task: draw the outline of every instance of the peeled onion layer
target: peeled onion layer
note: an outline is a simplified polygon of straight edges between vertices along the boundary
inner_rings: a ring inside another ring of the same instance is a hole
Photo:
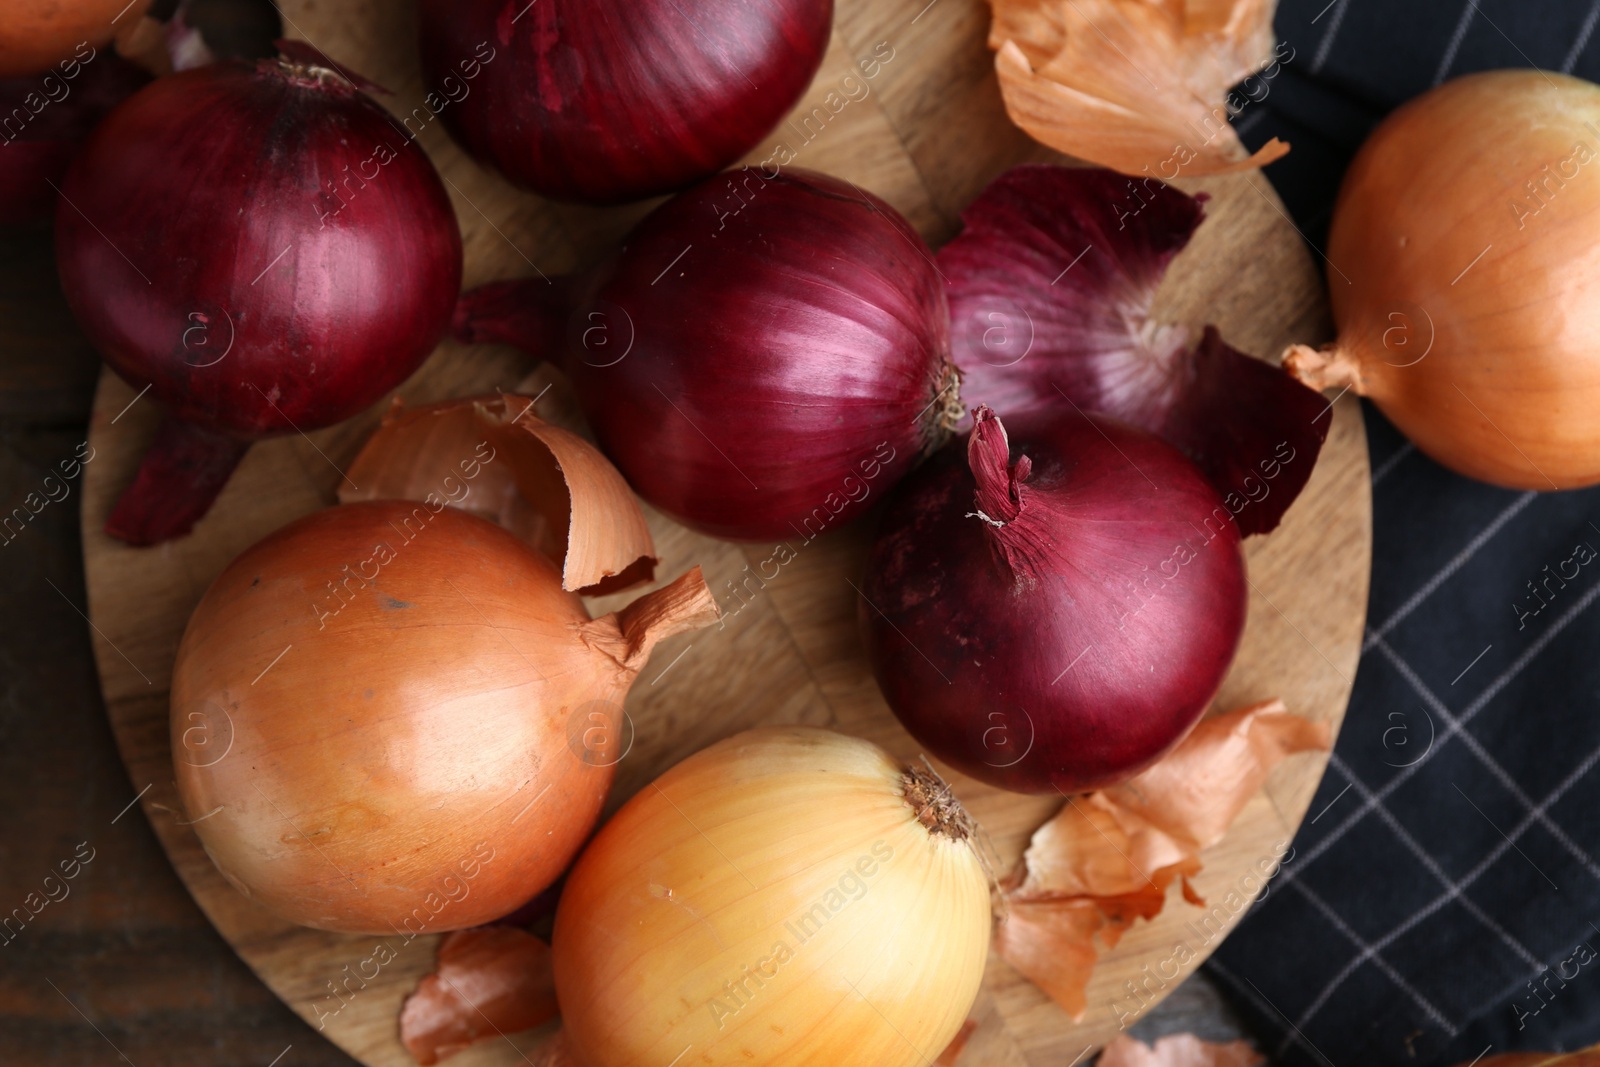
[[[950,445],[904,481],[890,498],[868,557],[857,613],[875,674],[893,713],[929,752],[972,777],[1015,792],[1071,794],[1110,785],[1148,766],[1185,736],[1215,696],[1238,648],[1246,617],[1247,589],[1239,532],[1214,488],[1180,452],[1157,438],[1099,414],[1040,413],[1016,422],[1011,438],[994,413],[980,406],[968,442]]]
[[[715,621],[717,607],[697,568],[600,619],[590,619],[576,591],[617,588],[650,577],[654,551],[636,501],[591,445],[528,414],[531,398],[496,395],[394,411],[353,464],[373,492],[409,496],[344,504],[295,521],[243,553],[214,582],[189,621],[172,678],[172,745],[180,797],[207,853],[235,887],[287,920],[324,929],[411,936],[479,925],[512,912],[551,885],[589,834],[607,793],[624,740],[622,698],[659,640]],[[510,531],[452,505],[493,515],[543,513],[517,527],[565,540],[561,566]],[[531,496],[514,508],[504,498],[526,486]]]
[[[407,409],[399,397],[348,470],[349,480],[338,489],[340,502],[391,499],[425,500],[431,492],[450,498],[462,492],[462,508],[503,526],[562,567],[562,587],[590,597],[619,592],[652,578],[657,561],[648,527],[624,479],[593,446],[568,430],[546,423],[533,414],[534,398],[512,394],[497,394],[444,401]],[[473,464],[476,473],[469,490],[460,458],[473,455],[480,441],[506,460],[491,465]]]
[[[1296,752],[1327,751],[1332,743],[1329,726],[1289,713],[1280,700],[1269,700],[1204,719],[1174,751],[1135,777],[1104,790],[1068,800],[1056,816],[1036,830],[1020,864],[1003,886],[1006,905],[994,939],[999,955],[1053,998],[1069,1015],[1079,1019],[1086,1008],[1085,991],[1101,946],[1112,948],[1137,918],[1151,919],[1164,908],[1168,886],[1179,880],[1189,903],[1203,904],[1187,881],[1201,869],[1200,852],[1219,841],[1277,764]],[[1264,886],[1272,871],[1258,871],[1253,876]]]
[[[871,487],[889,485],[949,435],[955,392],[943,281],[922,238],[889,204],[847,182],[791,167],[773,178],[749,168],[702,182],[659,207],[634,230],[616,255],[578,278],[495,283],[462,296],[453,325],[459,340],[508,342],[564,367],[602,448],[644,499],[690,527],[717,537],[750,541],[812,536],[852,519],[877,499]]]
[[[1191,348],[1181,327],[1157,325],[1150,317],[1153,298],[1167,268],[1204,218],[1204,196],[1192,197],[1156,181],[1133,181],[1106,170],[1027,164],[1001,174],[963,213],[964,231],[938,252],[938,264],[949,282],[953,350],[966,402],[987,404],[1011,419],[1045,413],[1103,412],[1166,439],[1189,455],[1214,483],[1244,535],[1271,532],[1307,483],[1332,422],[1329,403],[1280,369],[1232,349],[1211,326]]]
[[[811,727],[770,727],[735,735],[680,762],[628,802],[586,849],[565,885],[553,937],[556,981],[567,1037],[585,1067],[644,1067],[683,1058],[695,1064],[786,1067],[855,1063],[894,1067],[928,1064],[958,1034],[979,989],[990,935],[990,887],[963,812],[932,774],[908,771],[871,743]]]
[[[1273,0],[990,0],[994,15],[988,42],[995,51],[999,83],[1009,118],[1036,140],[1069,155],[1126,173],[1158,180],[1235,172],[1265,166],[1286,154],[1290,146],[1274,138],[1250,155],[1228,121],[1249,100],[1263,100],[1281,64],[1295,53],[1273,48]],[[1243,97],[1230,91],[1240,85]]]
[[[1346,173],[1333,214],[1328,247],[1329,290],[1338,339],[1321,351],[1294,345],[1283,365],[1312,387],[1353,391],[1370,398],[1421,451],[1458,473],[1504,487],[1540,490],[1569,489],[1600,483],[1600,179],[1600,86],[1559,73],[1508,69],[1457,78],[1403,105],[1372,132]]]
[[[401,1041],[417,1062],[428,1067],[480,1041],[538,1027],[558,1015],[549,945],[517,928],[499,925],[451,932],[439,945],[436,971],[423,978],[416,990],[405,999],[400,1018]]]
[[[79,324],[112,369],[159,404],[176,429],[162,434],[140,473],[109,515],[108,532],[133,544],[151,544],[182,535],[207,511],[244,449],[240,443],[332,425],[372,405],[421,366],[448,325],[462,276],[461,241],[451,202],[429,158],[381,108],[311,50],[290,47],[291,57],[256,62],[226,60],[157,80],[118,106],[92,134],[66,177],[62,192],[77,208],[57,213],[56,249],[63,288]]]
[[[419,38],[424,73],[432,91],[450,102],[440,112],[453,135],[479,163],[496,168],[516,184],[557,199],[603,204],[629,201],[672,192],[722,169],[756,146],[800,98],[822,61],[832,26],[833,0],[539,0],[422,0]]]
[[[1095,1067],[1254,1067],[1265,1062],[1265,1057],[1243,1039],[1220,1043],[1203,1040],[1188,1032],[1165,1035],[1150,1045],[1124,1034],[1119,1034],[1105,1047]]]

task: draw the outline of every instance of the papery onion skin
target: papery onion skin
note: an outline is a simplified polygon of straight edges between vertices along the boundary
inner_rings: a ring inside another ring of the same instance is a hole
[[[1590,171],[1600,170],[1600,86],[1561,74],[1538,71],[1497,71],[1460,77],[1402,106],[1370,135],[1346,175],[1336,205],[1328,244],[1330,296],[1339,339],[1322,353],[1296,345],[1284,363],[1314,388],[1352,388],[1372,400],[1424,453],[1458,473],[1506,487],[1543,490],[1600,483],[1600,256],[1600,177]]]
[[[597,758],[575,732],[588,729],[585,707],[613,716],[636,671],[616,616],[590,621],[578,597],[562,589],[559,569],[500,527],[451,508],[388,500],[326,509],[289,525],[246,551],[219,576],[193,614],[179,650],[172,683],[172,758],[187,816],[216,865],[234,886],[285,919],[323,929],[370,933],[439,932],[481,924],[517,908],[556,878],[588,835],[609,788],[615,759]]]
[[[0,21],[0,79],[38,73],[76,54],[83,44],[96,49],[106,47],[114,34],[136,22],[150,5],[149,0],[6,0],[4,21]]]
[[[1006,471],[1006,434],[993,415],[980,407],[970,440],[948,447],[895,491],[870,551],[858,613],[876,676],[895,715],[931,753],[974,778],[1012,791],[1077,793],[1119,782],[1154,762],[1187,734],[1215,695],[1239,645],[1248,599],[1239,534],[1220,498],[1192,463],[1159,439],[1100,415],[1020,421],[1009,448],[1017,463]]]
[[[16,77],[0,83],[0,123],[6,123],[0,142],[0,227],[43,225],[53,219],[59,189],[68,167],[91,130],[116,105],[150,81],[150,75],[108,50],[101,50],[85,63],[71,60],[45,74]],[[17,122],[18,114],[30,115],[25,124]]]
[[[935,805],[908,800],[905,771],[874,744],[810,727],[772,727],[733,736],[677,764],[623,807],[583,853],[564,889],[553,938],[556,985],[568,1037],[586,1067],[629,1067],[668,1063],[690,1045],[693,1063],[806,1067],[832,1062],[897,1067],[926,1064],[957,1035],[980,985],[990,934],[989,883],[970,841],[949,836],[943,818],[965,819],[944,791]]]
[[[833,0],[540,0],[423,0],[420,38],[424,72],[446,125],[473,156],[523,186],[553,198],[601,204],[635,200],[679,189],[721,169],[753,148],[802,95],[820,65],[831,31]]]
[[[433,165],[380,108],[333,72],[301,62],[221,62],[158,80],[121,105],[92,135],[62,188],[74,207],[57,213],[56,247],[63,287],[80,324],[111,367],[137,389],[147,386],[172,421],[193,433],[173,433],[172,450],[204,453],[206,435],[243,441],[327,426],[361,411],[406,379],[426,358],[447,327],[461,277],[461,242],[453,210]],[[107,523],[112,535],[143,545],[183,534],[203,513],[227,476],[224,470],[178,486],[143,471]]]
[[[461,339],[510,341],[549,359],[558,351],[602,447],[644,499],[686,524],[715,536],[740,540],[815,536],[856,516],[947,434],[956,391],[943,283],[921,238],[891,206],[845,182],[795,168],[769,180],[751,170],[710,179],[657,208],[630,236],[621,252],[574,285],[560,312],[561,290],[539,279],[468,292],[456,317]],[[738,182],[745,201],[729,191]]]

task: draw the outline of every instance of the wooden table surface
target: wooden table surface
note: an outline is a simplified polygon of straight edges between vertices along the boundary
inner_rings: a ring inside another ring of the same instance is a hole
[[[355,1063],[302,1022],[253,975],[208,923],[176,877],[134,798],[145,783],[131,784],[113,745],[93,666],[83,584],[76,481],[65,498],[43,480],[83,442],[99,360],[76,329],[57,287],[48,234],[0,235],[0,508],[4,513],[47,487],[56,497],[13,540],[0,540],[0,913],[39,907],[27,926],[0,934],[0,1064],[222,1067],[348,1067]],[[1203,978],[1197,976],[1135,1028],[1142,1037],[1183,1029],[1219,1039],[1238,1034],[1231,1018]],[[44,881],[61,863],[89,857],[60,900],[62,883]]]

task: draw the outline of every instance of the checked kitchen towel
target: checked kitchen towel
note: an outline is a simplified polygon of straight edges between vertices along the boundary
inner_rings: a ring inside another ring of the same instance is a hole
[[[1573,1048],[1600,1041],[1600,604],[1600,490],[1539,494],[1493,488],[1455,476],[1420,454],[1369,406],[1375,521],[1374,563],[1364,651],[1341,738],[1294,848],[1268,893],[1208,966],[1277,1064],[1465,1064],[1485,1052]],[[1281,0],[1276,32],[1293,53],[1235,121],[1251,149],[1275,134],[1292,143],[1292,153],[1267,171],[1310,243],[1322,250],[1340,175],[1367,131],[1391,108],[1449,77],[1484,69],[1537,66],[1600,81],[1599,0]]]

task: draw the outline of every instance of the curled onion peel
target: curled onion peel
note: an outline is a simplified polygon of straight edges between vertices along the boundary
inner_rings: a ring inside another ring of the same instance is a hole
[[[1347,172],[1336,204],[1328,244],[1330,294],[1338,340],[1320,351],[1297,345],[1286,354],[1285,366],[1314,388],[1350,389],[1371,399],[1425,454],[1461,474],[1503,486],[1545,491],[1600,483],[1600,244],[1600,87],[1573,77],[1538,71],[1498,71],[1457,78],[1398,108],[1366,141]]]
[[[220,62],[157,80],[116,109],[91,136],[62,187],[75,209],[57,213],[56,249],[63,287],[80,324],[112,369],[161,405],[168,416],[142,468],[107,520],[108,533],[135,544],[150,544],[182,535],[204,514],[253,439],[328,426],[363,410],[403,381],[426,358],[447,327],[461,277],[461,242],[452,207],[432,163],[379,106],[301,46],[294,59]]]
[[[895,715],[929,751],[972,777],[1014,791],[1075,793],[1119,782],[1155,761],[1186,735],[1216,694],[1238,647],[1246,615],[1246,580],[1239,533],[1221,500],[1193,464],[1161,440],[1100,415],[1020,420],[1014,444],[992,411],[979,407],[965,449],[952,445],[905,481],[891,498],[869,555],[858,613],[876,676]]]
[[[471,498],[484,469],[527,462],[515,448],[502,454],[485,438],[456,465],[456,491],[444,477],[421,501],[385,500],[346,504],[298,520],[250,548],[222,572],[195,610],[179,650],[172,688],[172,745],[180,797],[207,852],[232,884],[277,914],[304,925],[355,932],[417,934],[470,927],[513,911],[552,883],[584,841],[601,809],[620,755],[622,698],[659,639],[715,621],[715,604],[697,569],[601,618],[591,620],[573,588],[634,571],[633,546],[618,542],[582,574],[572,567],[584,542],[604,526],[584,530],[577,505],[569,518],[568,586],[558,566],[507,530],[444,503]],[[554,457],[573,501],[591,491],[584,464],[569,459],[581,441],[547,427],[534,434],[526,415],[512,425]],[[406,458],[393,425],[377,447]]]
[[[939,266],[949,281],[952,347],[962,378],[961,395],[1015,419],[1041,412],[1069,418],[1084,411],[1102,412],[1164,438],[1188,454],[1211,479],[1244,535],[1271,532],[1307,482],[1331,424],[1330,404],[1280,369],[1230,348],[1210,326],[1193,347],[1182,328],[1153,322],[1151,304],[1168,266],[1204,219],[1203,200],[1154,181],[1135,182],[1104,169],[1025,165],[1003,173],[963,212],[964,230],[938,253]]]
[[[478,1042],[534,1028],[558,1016],[549,945],[530,934],[510,926],[495,925],[450,933],[439,946],[436,972],[426,976],[404,1002],[400,1018],[401,1041],[418,1063],[428,1067]]]
[[[480,162],[495,167],[517,184],[557,199],[611,204],[671,192],[724,168],[754,147],[790,109],[811,82],[829,42],[833,0],[540,0],[425,0],[421,5],[421,47],[424,72],[453,136]]]
[[[1167,756],[1126,782],[1072,801],[1034,833],[1022,861],[1003,887],[1006,905],[994,939],[997,952],[1077,1019],[1086,1009],[1085,991],[1101,946],[1112,948],[1137,918],[1152,918],[1164,908],[1169,885],[1180,880],[1186,901],[1202,903],[1187,880],[1201,869],[1200,852],[1221,840],[1233,821],[1260,790],[1269,772],[1291,754],[1331,748],[1330,728],[1288,712],[1280,700],[1270,700],[1206,718]],[[1253,871],[1257,892],[1276,871],[1277,857]]]
[[[643,497],[678,520],[714,536],[748,540],[813,535],[864,511],[872,496],[860,489],[867,478],[888,485],[945,438],[958,415],[943,282],[925,245],[906,221],[885,202],[845,182],[796,168],[772,177],[748,170],[705,181],[662,205],[640,224],[615,256],[580,278],[497,283],[465,294],[456,313],[456,334],[464,341],[504,341],[563,364],[602,447]],[[729,191],[737,179],[748,202]]]
[[[585,1067],[663,1064],[691,1046],[694,1063],[784,1067],[836,1063],[899,1067],[929,1063],[958,1034],[979,988],[990,934],[990,884],[972,841],[970,819],[931,772],[904,769],[871,743],[812,728],[780,727],[741,733],[689,757],[629,801],[586,849],[565,885],[552,941],[557,989],[567,1037]]]
[[[1287,153],[1290,146],[1274,138],[1251,155],[1244,149],[1228,120],[1246,102],[1264,99],[1283,59],[1293,58],[1293,49],[1273,49],[1273,0],[992,0],[994,17],[989,36],[1005,106],[1012,121],[1040,142],[1067,154],[1130,174],[1162,180],[1232,172],[1264,166]],[[1242,83],[1243,97],[1229,91]]]

